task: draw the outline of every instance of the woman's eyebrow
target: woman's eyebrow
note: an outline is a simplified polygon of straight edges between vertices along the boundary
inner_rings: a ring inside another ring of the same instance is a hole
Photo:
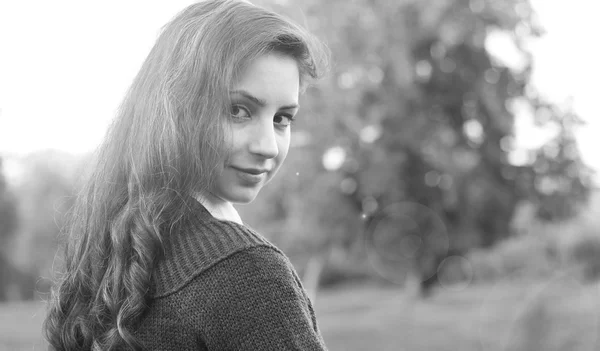
[[[234,90],[229,92],[231,93],[229,94],[235,94],[240,95],[251,101],[261,107],[263,107],[267,104],[265,100],[256,97],[252,95],[248,92],[244,90]],[[279,109],[295,109],[299,108],[299,104],[289,104],[291,105],[287,105],[279,107]]]

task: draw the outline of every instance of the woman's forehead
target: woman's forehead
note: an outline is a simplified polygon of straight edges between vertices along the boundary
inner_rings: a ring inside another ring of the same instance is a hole
[[[232,87],[231,91],[242,91],[260,100],[271,102],[275,101],[279,103],[288,104],[297,104],[299,89],[299,72],[297,63],[294,59],[287,56],[267,54],[259,57],[251,62],[240,75],[238,80]]]

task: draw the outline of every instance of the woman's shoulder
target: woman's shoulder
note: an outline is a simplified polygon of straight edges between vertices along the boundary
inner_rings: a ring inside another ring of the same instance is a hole
[[[220,275],[225,275],[231,277],[235,280],[245,281],[251,284],[254,282],[263,282],[267,280],[276,283],[289,284],[295,287],[301,286],[298,276],[289,258],[279,249],[273,245],[256,245],[239,251],[233,254],[215,266],[214,271],[208,273],[218,279]]]
[[[211,349],[261,350],[266,349],[289,350],[325,350],[324,342],[318,328],[315,314],[312,304],[300,282],[299,278],[288,257],[278,249],[268,246],[257,246],[239,251],[218,263],[196,278],[177,295],[178,305],[183,306],[190,325],[196,323],[203,342]]]
[[[207,349],[266,349],[289,350],[326,350],[324,342],[318,328],[313,306],[289,258],[278,248],[252,229],[234,222],[215,220],[202,220],[177,235],[177,239],[167,246],[165,258],[159,265],[157,272],[158,291],[154,295],[156,304],[151,305],[156,309],[154,316],[165,316],[161,312],[167,311],[177,317],[177,330],[190,329]]]
[[[198,299],[204,300],[208,306],[235,306],[249,308],[245,305],[251,301],[258,303],[267,303],[274,307],[280,302],[288,303],[295,301],[302,305],[308,304],[308,298],[296,271],[288,257],[284,253],[274,246],[257,246],[241,250],[220,261],[190,283],[189,290]],[[217,307],[218,312],[224,310]]]
[[[264,237],[249,227],[234,222],[219,220],[212,218],[199,216],[197,220],[191,221],[165,238],[163,245],[164,253],[157,263],[153,279],[154,285],[153,297],[164,297],[181,289],[197,276],[203,273],[224,260],[237,260],[249,253],[263,252],[252,250],[253,248],[262,247],[271,252],[282,255],[281,251]]]

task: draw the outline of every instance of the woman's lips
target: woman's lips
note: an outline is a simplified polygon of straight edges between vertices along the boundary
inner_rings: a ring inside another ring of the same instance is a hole
[[[231,168],[235,170],[238,177],[245,182],[252,184],[256,184],[262,181],[266,175],[266,170],[256,169],[245,169],[231,166]]]

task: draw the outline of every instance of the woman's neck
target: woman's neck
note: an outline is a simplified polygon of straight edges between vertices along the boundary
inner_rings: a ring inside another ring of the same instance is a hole
[[[210,193],[195,193],[194,198],[202,204],[210,213],[214,217],[218,219],[230,221],[238,223],[243,225],[243,223],[237,211],[232,204],[232,203],[219,198]]]

